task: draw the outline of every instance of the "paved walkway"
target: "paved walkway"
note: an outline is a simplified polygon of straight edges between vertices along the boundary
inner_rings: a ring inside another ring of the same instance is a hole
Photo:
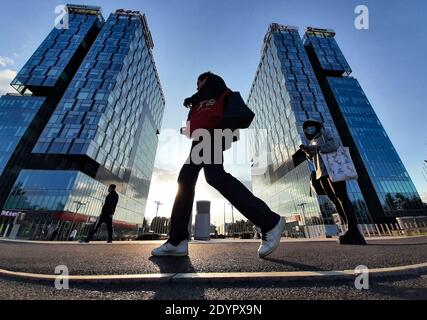
[[[368,240],[368,246],[342,246],[333,241],[283,241],[277,251],[272,254],[268,259],[259,259],[256,254],[259,245],[258,241],[214,241],[209,243],[199,242],[193,242],[190,246],[190,258],[150,258],[150,252],[159,242],[118,243],[111,245],[100,243],[85,245],[57,243],[35,243],[0,241],[0,269],[37,274],[54,274],[55,267],[59,265],[66,265],[69,269],[71,275],[116,275],[198,273],[278,272],[352,270],[361,264],[373,269],[427,263],[427,237],[415,237],[411,238]]]

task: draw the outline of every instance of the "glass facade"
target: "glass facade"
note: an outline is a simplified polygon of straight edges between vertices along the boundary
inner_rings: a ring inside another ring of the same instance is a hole
[[[340,109],[346,125],[350,132],[373,184],[377,195],[384,209],[385,214],[389,216],[398,216],[400,211],[408,211],[421,209],[422,206],[419,195],[408,173],[371,105],[364,93],[358,81],[352,78],[340,78],[328,77],[328,81]]]
[[[43,97],[23,96],[12,95],[8,95],[0,97],[0,177],[20,142],[25,134],[32,134],[27,131],[39,111],[45,103],[45,98]]]
[[[132,16],[112,14],[101,31],[42,134],[33,152],[38,153],[67,154],[82,154],[87,155],[118,177],[124,179],[127,171],[132,169],[135,160],[131,156],[132,149],[137,142],[137,132],[144,122],[151,122],[152,131],[144,138],[149,139],[156,136],[157,130],[160,128],[164,109],[164,100],[151,52],[145,41],[143,25],[140,16]]]
[[[352,71],[334,38],[335,34],[332,30],[308,28],[304,38],[304,44],[306,48],[337,128],[344,143],[350,149],[359,172],[360,197],[364,198],[369,207],[375,213],[373,217],[376,222],[382,222],[397,216],[424,214],[423,205],[418,193],[407,171],[358,81],[349,76]]]
[[[159,131],[162,123],[165,102],[152,52],[154,46],[145,16],[137,11],[118,10],[105,21],[100,14],[100,8],[96,7],[71,5],[69,9],[69,30],[53,30],[12,83],[21,93],[28,89],[34,94],[33,99],[47,99],[50,111],[42,115],[35,125],[38,129],[29,150],[24,154],[15,148],[14,152],[19,153],[21,158],[26,158],[16,170],[16,175],[5,196],[3,209],[9,212],[25,212],[26,226],[20,234],[21,237],[40,238],[43,227],[55,225],[62,230],[57,239],[65,240],[70,228],[79,228],[79,236],[89,231],[84,225],[93,217],[98,217],[107,194],[108,184],[116,184],[120,198],[114,221],[117,231],[117,226],[136,231],[136,226],[143,222],[157,148]],[[49,57],[52,61],[42,75],[34,70]],[[77,209],[76,202],[84,205]],[[53,55],[59,59],[53,63]],[[14,119],[12,114],[8,113],[9,119]],[[44,89],[51,86],[53,91]]]
[[[50,91],[58,91],[59,87],[65,83],[69,82],[72,73],[70,69],[75,68],[75,63],[78,58],[90,44],[90,39],[94,37],[103,23],[103,19],[100,13],[100,8],[94,7],[88,7],[86,11],[80,6],[68,5],[68,28],[54,28],[17,75],[11,84],[18,92],[22,94],[28,89],[37,95],[42,95]]]
[[[108,193],[108,186],[105,185],[78,171],[63,171],[59,170],[53,171],[22,170],[10,195],[4,207],[5,210],[37,211],[41,212],[52,211],[69,212],[71,213],[76,212],[76,202],[81,202],[87,204],[79,209],[79,214],[97,217],[101,211],[102,206]],[[132,198],[121,195],[116,211],[115,220],[124,222],[135,225],[140,222],[140,206],[138,202]]]
[[[31,152],[48,121],[86,54],[96,37],[104,21],[100,13],[100,7],[73,5],[67,5],[68,17],[64,18],[68,23],[63,29],[55,28],[43,42],[18,74],[11,84],[20,94],[12,99],[23,101],[44,99],[43,107],[38,110],[31,122],[25,123],[29,118],[24,119],[22,125],[27,127],[26,132],[21,132],[23,138],[15,146],[13,151],[0,179],[0,208],[3,206],[21,170],[27,168],[50,165],[56,167],[60,161],[50,161],[35,158]],[[11,112],[5,114],[6,118],[2,119],[5,123],[16,121],[16,115]],[[10,140],[4,143],[16,143],[16,138],[9,136]]]
[[[270,29],[265,45],[262,59],[253,84],[248,101],[249,105],[257,115],[252,128],[259,129],[268,129],[269,139],[273,169],[276,170],[296,153],[299,147],[305,140],[302,130],[302,124],[308,118],[318,119],[325,123],[325,127],[333,131],[335,130],[332,119],[308,58],[306,54],[297,29],[288,27],[277,26]],[[253,153],[258,153],[257,146],[255,141]]]
[[[265,39],[261,61],[248,100],[249,107],[255,112],[256,116],[251,128],[255,129],[250,141],[254,158],[258,158],[261,146],[266,143],[270,164],[263,174],[253,173],[253,181],[255,193],[263,199],[278,213],[286,217],[288,222],[293,222],[296,216],[300,216],[300,222],[304,227],[304,235],[308,237],[314,237],[326,232],[326,225],[333,224],[332,214],[335,213],[335,208],[326,197],[310,196],[310,173],[312,169],[310,162],[295,163],[293,157],[297,152],[301,144],[307,142],[302,130],[302,124],[308,119],[316,119],[322,121],[326,129],[339,135],[297,28],[293,27],[271,24]],[[370,214],[356,182],[348,182],[348,188],[350,197],[356,209],[360,222],[370,222]]]
[[[325,225],[334,211],[333,207],[325,197],[310,196],[310,169],[306,162],[304,162],[278,179],[278,180],[272,183],[261,176],[253,176],[254,193],[266,202],[273,211],[285,217],[288,226],[287,231],[289,236],[295,235],[296,231],[292,229],[292,225],[296,222],[301,228],[299,236],[312,237],[319,237],[326,233]]]
[[[250,142],[255,159],[261,152],[260,148],[267,144],[269,163],[263,175],[258,173],[252,175],[255,194],[264,200],[273,210],[286,218],[288,225],[293,223],[297,220],[309,230],[309,226],[322,226],[332,220],[331,215],[321,212],[318,197],[310,197],[309,190],[310,165],[306,160],[294,168],[292,158],[302,143],[306,143],[302,128],[304,121],[310,118],[321,120],[329,130],[336,131],[330,114],[298,32],[297,28],[271,24],[265,39],[262,56],[248,100],[248,106],[255,112],[256,116],[251,128],[253,133]],[[314,236],[313,232],[306,232],[305,236]]]
[[[115,177],[122,187],[121,192],[125,195],[131,195],[140,201],[141,223],[148,195],[158,141],[157,133],[161,125],[165,103],[150,47],[146,40],[144,20],[138,15],[124,15],[116,13],[109,17],[51,118],[34,149],[33,153],[43,153],[73,155],[87,155]]]
[[[334,73],[339,76],[344,75],[348,75],[352,73],[352,71],[348,63],[334,38],[335,34],[332,30],[322,29],[322,30],[310,28],[309,27],[303,39],[304,45],[312,47],[318,59],[321,69],[325,71],[325,72]]]

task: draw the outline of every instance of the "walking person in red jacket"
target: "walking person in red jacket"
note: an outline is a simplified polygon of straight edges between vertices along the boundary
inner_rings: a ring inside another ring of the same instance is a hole
[[[272,211],[263,201],[256,197],[239,181],[224,170],[224,163],[223,153],[225,149],[219,150],[221,160],[219,164],[215,156],[214,139],[211,138],[211,160],[200,164],[194,162],[191,152],[179,175],[178,182],[179,188],[172,211],[170,237],[166,243],[152,251],[152,256],[188,256],[188,242],[189,236],[188,227],[193,207],[195,192],[195,188],[200,171],[204,169],[206,181],[217,190],[242,214],[262,230],[262,242],[258,252],[259,257],[264,258],[277,249],[285,226],[285,220],[280,216]],[[199,76],[197,84],[198,92],[183,102],[186,107],[196,106],[202,102],[218,99],[228,89],[222,78],[212,73],[208,72]],[[193,142],[191,151],[195,150],[199,143],[203,143],[203,139]],[[207,151],[202,148],[202,152]]]

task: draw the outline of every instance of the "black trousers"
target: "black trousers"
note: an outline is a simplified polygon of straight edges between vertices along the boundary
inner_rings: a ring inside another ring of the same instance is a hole
[[[336,182],[332,182],[328,175],[320,178],[320,183],[325,192],[327,196],[333,203],[340,217],[343,222],[348,224],[349,231],[358,231],[356,215],[355,215],[352,204],[348,196],[347,189],[345,181]]]
[[[86,240],[87,242],[91,241],[94,236],[102,225],[104,223],[105,223],[107,228],[108,234],[108,241],[112,243],[113,237],[113,218],[107,215],[101,215],[99,218],[92,227]]]
[[[178,245],[180,242],[189,238],[188,227],[193,208],[195,193],[195,188],[200,171],[203,167],[207,183],[216,189],[223,196],[241,213],[249,220],[261,229],[263,233],[267,232],[274,228],[280,220],[280,216],[272,211],[263,201],[256,197],[239,181],[224,170],[223,161],[223,152],[219,150],[221,152],[220,159],[220,165],[213,162],[215,156],[213,151],[212,154],[211,163],[207,163],[195,164],[190,153],[190,157],[184,165],[179,175],[178,182],[179,188],[172,211],[171,222],[171,228],[169,242],[173,245]],[[193,142],[191,152],[193,152],[193,148],[201,142]]]

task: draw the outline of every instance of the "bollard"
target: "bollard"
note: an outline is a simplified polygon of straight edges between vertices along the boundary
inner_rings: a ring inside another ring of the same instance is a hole
[[[195,240],[210,240],[210,209],[211,203],[208,201],[198,201],[197,204],[197,210],[195,228],[195,232],[194,236]]]

